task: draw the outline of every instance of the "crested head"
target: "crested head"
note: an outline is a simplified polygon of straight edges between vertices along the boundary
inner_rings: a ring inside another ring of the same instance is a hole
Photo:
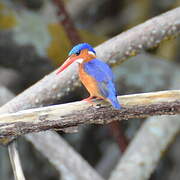
[[[89,51],[95,54],[96,54],[96,53],[92,46],[87,43],[81,43],[73,47],[69,53],[69,57],[70,56],[74,54],[80,54],[81,50],[87,49]]]

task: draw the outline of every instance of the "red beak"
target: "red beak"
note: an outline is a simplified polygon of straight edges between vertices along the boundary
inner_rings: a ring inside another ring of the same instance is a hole
[[[70,65],[77,59],[79,58],[77,57],[69,57],[60,67],[58,71],[55,73],[58,74],[60,73],[64,70]]]

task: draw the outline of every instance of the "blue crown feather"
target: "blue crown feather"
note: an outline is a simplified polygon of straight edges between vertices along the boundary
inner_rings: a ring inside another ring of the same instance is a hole
[[[80,51],[84,49],[89,49],[87,50],[91,51],[96,54],[96,53],[92,46],[87,43],[83,43],[79,44],[73,47],[69,53],[68,55],[71,56],[72,54],[76,54],[80,53]]]

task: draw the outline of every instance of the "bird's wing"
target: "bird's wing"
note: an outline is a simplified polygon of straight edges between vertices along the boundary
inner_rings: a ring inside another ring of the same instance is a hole
[[[84,63],[84,70],[91,76],[96,80],[98,87],[101,93],[104,97],[108,97],[112,95],[115,95],[116,97],[116,92],[114,84],[114,79],[112,71],[108,65],[102,61],[98,60],[99,59],[94,59],[88,62]]]

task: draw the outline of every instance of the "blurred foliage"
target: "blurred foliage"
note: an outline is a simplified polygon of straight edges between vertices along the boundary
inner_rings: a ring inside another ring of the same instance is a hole
[[[7,29],[15,27],[15,26],[17,23],[16,18],[14,16],[12,9],[11,9],[6,6],[1,2],[0,3],[0,29]]]
[[[38,1],[30,0],[32,1],[21,0],[22,4],[27,8],[17,12],[17,7],[11,5],[4,0],[0,0],[0,29],[9,31],[10,29],[14,33],[18,33],[17,38],[14,34],[16,40],[21,44],[24,43],[28,44],[29,43],[36,47],[37,52],[41,55],[49,57],[55,65],[61,64],[66,58],[69,50],[72,46],[70,41],[62,25],[59,25],[59,23],[55,17],[55,11],[51,12],[50,18],[46,18],[47,13],[43,12],[48,9],[52,9],[52,4],[47,1],[38,0]],[[95,46],[107,39],[108,36],[111,36],[130,28],[138,24],[143,22],[149,18],[153,16],[168,10],[179,5],[180,4],[178,0],[174,1],[161,0],[157,2],[148,0],[138,0],[132,1],[128,0],[124,0],[120,2],[115,0],[113,6],[111,1],[107,0],[103,0],[102,2],[98,2],[98,6],[92,11],[88,10],[96,7],[94,2],[90,7],[86,7],[83,11],[83,17],[79,18],[75,24],[81,24],[82,28],[87,28],[95,33],[85,30],[78,30],[83,42],[87,42]],[[177,44],[176,40],[170,40],[161,44],[160,48],[157,47],[157,51],[155,51],[158,55],[162,56],[168,59],[175,59],[178,55],[178,51],[176,50]],[[70,1],[65,1],[67,4],[72,2]],[[106,8],[111,6],[111,10]],[[37,3],[39,8],[36,8]],[[77,18],[80,17],[78,13]],[[73,19],[77,19],[74,16]],[[89,21],[90,17],[92,19]]]
[[[39,12],[30,10],[26,10],[24,9],[18,12],[16,11],[16,7],[10,5],[2,1],[0,4],[0,30],[5,30],[10,31],[10,29],[14,33],[14,38],[17,44],[31,44],[36,47],[36,50],[39,55],[45,55],[51,59],[56,66],[63,62],[66,58],[69,50],[72,46],[65,31],[63,26],[59,24],[59,23],[55,18],[49,19],[45,18],[43,13],[39,15]],[[102,42],[106,39],[105,36],[98,36],[84,30],[78,30],[83,42],[87,42],[95,46],[96,45]],[[52,5],[47,3],[43,7],[49,6],[49,8],[52,8]],[[55,14],[52,15],[55,17]]]

